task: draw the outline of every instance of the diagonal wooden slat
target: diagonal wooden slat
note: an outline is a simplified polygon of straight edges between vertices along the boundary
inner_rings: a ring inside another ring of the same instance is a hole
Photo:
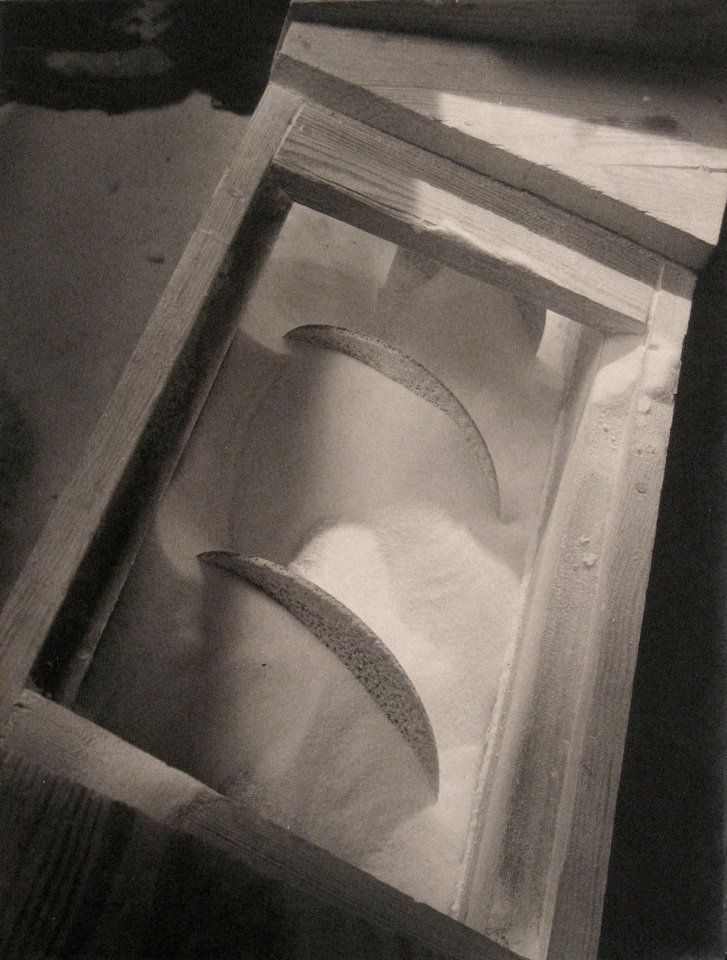
[[[275,155],[273,164],[282,187],[296,200],[451,265],[462,271],[508,288],[553,310],[608,332],[636,332],[644,328],[663,266],[662,259],[629,241],[539,199],[338,114],[307,103]]]
[[[292,22],[281,44],[273,76],[328,107],[551,202],[689,267],[702,268],[718,239],[727,193],[727,127],[720,104],[727,92],[727,78],[719,64],[681,70],[676,76],[673,62],[618,62],[608,57],[506,47]]]
[[[259,247],[280,220],[269,197],[261,219],[259,191],[275,149],[299,107],[299,96],[271,85],[247,131],[243,143],[192,238],[117,387],[88,444],[82,464],[61,497],[0,615],[0,723],[5,719],[30,670],[34,660],[54,625],[59,636],[55,653],[67,639],[88,628],[100,600],[110,610],[124,575],[118,564],[123,553],[130,564],[142,530],[130,520],[141,502],[150,511],[170,476],[233,334],[236,316],[230,302],[241,295],[240,283],[250,282],[243,265],[255,262]],[[86,599],[81,600],[68,593],[74,581]],[[104,580],[110,580],[110,594],[103,598]]]
[[[252,810],[219,794],[60,706],[26,691],[17,703],[1,740],[0,791],[5,856],[0,859],[0,895],[6,898],[0,914],[0,937],[13,947],[8,957],[48,956],[40,951],[55,943],[61,953],[82,921],[91,956],[114,956],[114,942],[126,919],[125,941],[133,940],[134,950],[124,957],[159,955],[149,948],[177,947],[161,955],[245,957],[272,949],[265,936],[280,944],[281,957],[390,957],[394,960],[517,960],[510,951],[256,815]],[[92,897],[98,898],[92,916],[83,917]],[[46,903],[42,919],[31,905]],[[107,889],[95,891],[100,876]]]

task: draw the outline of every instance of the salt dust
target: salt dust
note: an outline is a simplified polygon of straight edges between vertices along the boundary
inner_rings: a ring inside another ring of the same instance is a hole
[[[539,352],[512,296],[295,206],[244,315],[235,341],[106,632],[80,696],[78,709],[130,741],[232,795],[249,801],[273,818],[416,898],[448,913],[461,880],[476,788],[503,673],[508,664],[521,592],[526,554],[536,532],[556,427],[566,386],[556,324],[547,323]],[[434,798],[416,756],[340,661],[279,605],[249,585],[219,571],[202,573],[196,554],[224,548],[286,564],[342,601],[374,630],[407,672],[429,714],[440,754],[440,792]],[[302,343],[286,351],[281,336],[303,323],[328,323],[382,338],[432,371],[462,402],[485,439],[495,464],[503,507],[500,517],[487,496],[476,459],[449,417],[402,386],[350,357]]]
[[[439,749],[441,786],[438,801],[415,815],[402,819],[383,845],[369,848],[357,863],[399,888],[444,910],[449,908],[465,849],[466,830],[489,720],[510,637],[508,629],[520,581],[510,567],[445,514],[431,507],[383,510],[371,517],[368,529],[339,526],[325,530],[290,564],[338,597],[373,627],[404,667],[427,708]],[[421,872],[427,858],[436,863],[436,870]]]
[[[251,802],[262,812],[313,841],[356,863],[372,845],[383,842],[394,825],[432,802],[432,787],[425,771],[409,745],[379,709],[372,709],[371,697],[338,658],[278,604],[262,592],[229,575],[210,569],[206,575],[205,659],[196,706],[199,711],[192,773],[220,791]]]

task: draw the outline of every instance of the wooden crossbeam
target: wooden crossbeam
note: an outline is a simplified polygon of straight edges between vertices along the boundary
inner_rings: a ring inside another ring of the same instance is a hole
[[[276,197],[261,197],[261,185],[273,155],[300,102],[299,96],[274,86],[269,89],[230,168],[219,187],[129,361],[117,387],[88,444],[81,465],[63,493],[0,614],[0,724],[8,715],[44,642],[53,630],[56,638],[49,650],[50,664],[89,629],[99,635],[143,536],[144,524],[169,479],[226,352],[237,322],[233,302],[244,296],[260,253],[260,245],[273,234],[281,219]]]
[[[629,241],[528,194],[470,170],[339,114],[313,105],[304,106],[272,161],[282,187],[297,201],[450,264],[465,273],[510,288],[519,295],[607,332],[637,332],[644,329],[663,268],[663,259]]]
[[[517,960],[510,951],[256,815],[251,809],[226,798],[52,702],[26,691],[18,702],[0,742],[0,803],[3,813],[0,865],[0,949],[7,960],[54,956],[135,957],[267,957],[372,960]]]
[[[479,43],[456,43],[423,36],[391,34],[292,22],[281,44],[273,73],[277,81],[296,88],[327,107],[550,202],[688,267],[702,268],[718,239],[727,195],[727,123],[720,105],[727,93],[727,79],[720,65],[683,71],[676,79],[672,62],[618,64],[608,57],[499,48]]]

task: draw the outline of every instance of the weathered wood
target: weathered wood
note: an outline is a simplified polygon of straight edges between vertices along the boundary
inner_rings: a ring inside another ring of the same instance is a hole
[[[654,54],[698,58],[721,55],[727,42],[727,12],[718,0],[650,0],[614,0],[604,3],[593,0],[577,0],[564,3],[557,0],[291,0],[291,14],[295,19],[379,30],[407,30],[470,39],[476,38],[539,44],[561,44],[599,50],[643,51]]]
[[[558,537],[552,533],[553,516],[567,467],[592,390],[604,345],[604,338],[592,329],[566,325],[563,330],[572,368],[571,383],[553,441],[550,470],[539,518],[539,529],[530,548],[523,579],[524,591],[519,621],[514,627],[513,661],[508,674],[503,679],[497,721],[491,732],[482,772],[459,899],[456,904],[455,915],[483,928],[490,923],[494,887],[504,864],[497,849],[511,826],[510,819],[515,761],[524,736],[525,720],[536,679],[539,638],[535,630],[526,636],[525,623],[532,599],[537,593],[545,565],[556,562],[557,546],[544,559],[542,546],[547,530],[555,541]],[[516,888],[512,901],[528,905],[528,892]],[[502,924],[497,936],[508,935],[507,924]]]
[[[513,960],[513,954],[455,921],[415,901],[271,823],[50,701],[26,691],[17,704],[3,736],[4,763],[0,764],[0,799],[6,855],[0,859],[0,891],[5,891],[7,910],[0,910],[0,934],[13,949],[3,957],[53,957],[50,945],[63,955],[79,925],[83,924],[87,950],[81,956],[152,956],[147,938],[157,936],[172,956],[390,957],[465,960]],[[135,952],[113,951],[121,929]],[[271,937],[279,953],[263,937]]]
[[[610,332],[637,331],[645,326],[662,266],[662,259],[630,242],[536,198],[370,128],[360,122],[312,105],[305,105],[273,159],[281,186],[297,201],[440,260],[468,274],[502,285],[555,311]]]
[[[527,957],[593,957],[597,946],[611,832],[633,675],[681,349],[691,302],[691,284],[678,293],[659,291],[647,338],[606,338],[597,349],[587,381],[590,387],[531,578],[499,748],[486,775],[480,826],[463,913],[467,921]]]
[[[31,955],[99,955],[118,936],[132,955],[148,955],[149,926],[160,926],[182,955],[203,955],[214,929],[235,955],[240,929],[232,919],[237,896],[277,931],[276,949],[284,956],[397,956],[513,957],[508,948],[537,960],[593,957],[597,941],[616,791],[674,389],[694,277],[662,256],[699,266],[713,244],[727,191],[723,128],[701,143],[708,122],[698,121],[689,138],[671,137],[672,113],[610,112],[608,97],[586,108],[603,75],[584,88],[565,83],[557,63],[539,86],[520,61],[508,72],[500,56],[468,44],[446,59],[440,42],[348,34],[352,47],[339,51],[342,34],[292,26],[278,62],[278,76],[360,119],[305,103],[298,94],[271,85],[229,173],[194,237],[93,438],[81,470],[61,500],[0,619],[0,722],[10,708],[45,637],[47,658],[63,657],[67,639],[85,630],[89,638],[65,687],[73,691],[224,354],[259,243],[279,215],[276,188],[299,201],[585,322],[579,384],[565,411],[540,546],[530,573],[516,656],[482,779],[480,816],[472,832],[469,868],[458,904],[459,917],[502,943],[503,947],[384,885],[52,703],[25,692],[4,734],[8,754],[0,773],[0,797],[8,812],[4,928],[8,948]],[[186,941],[176,927],[187,903],[174,892],[185,882],[168,859],[193,861],[193,887],[224,886],[216,922],[191,913]],[[627,172],[610,170],[625,149],[633,149]],[[698,101],[679,100],[679,124]],[[482,55],[495,64],[480,85]],[[450,87],[442,80],[441,63],[453,70]],[[508,81],[500,94],[491,77]]]
[[[89,442],[81,466],[62,495],[0,615],[0,722],[6,717],[40,649],[52,630],[46,673],[67,655],[66,644],[88,630],[97,638],[143,535],[144,522],[169,478],[227,348],[236,323],[235,303],[242,297],[263,243],[280,218],[276,210],[277,197],[260,190],[273,153],[299,105],[299,97],[274,85],[269,88],[230,169],[215,193]],[[75,675],[81,672],[90,650],[85,650]]]
[[[611,58],[521,51],[414,36],[388,35],[292,22],[281,45],[273,74],[279,82],[294,86],[326,106],[556,204],[689,267],[702,268],[718,237],[727,194],[727,123],[720,105],[727,91],[727,79],[721,67],[684,71],[675,83],[674,63],[614,63]],[[573,4],[559,5],[570,13]]]
[[[619,779],[652,552],[683,339],[689,319],[692,289],[680,297],[662,290],[658,296],[643,359],[638,386],[633,396],[622,442],[622,456],[604,544],[603,562],[605,575],[589,630],[597,637],[590,670],[581,691],[573,728],[580,732],[571,744],[572,801],[560,813],[562,830],[567,830],[565,857],[558,883],[548,955],[549,960],[567,960],[596,955],[599,937]]]

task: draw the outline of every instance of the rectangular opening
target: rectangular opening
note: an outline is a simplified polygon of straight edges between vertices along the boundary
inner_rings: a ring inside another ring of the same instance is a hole
[[[581,402],[572,381],[580,339],[600,344],[602,335],[516,299],[512,294],[295,204],[245,308],[235,338],[74,702],[78,711],[139,747],[254,807],[301,835],[445,913],[461,915],[490,746],[501,719],[530,575],[543,523],[571,440],[568,408]],[[199,561],[200,553],[224,550],[265,561],[237,574]],[[333,617],[340,646],[320,640],[310,619]],[[354,616],[342,625],[340,604]]]

